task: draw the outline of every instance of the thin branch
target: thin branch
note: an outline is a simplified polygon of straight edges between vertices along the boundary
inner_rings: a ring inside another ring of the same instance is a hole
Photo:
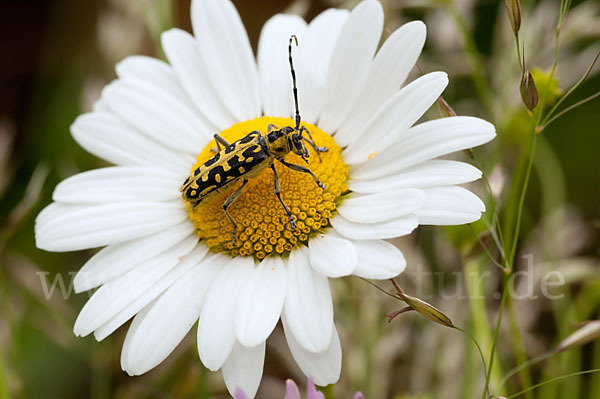
[[[362,280],[366,282],[387,295],[394,298],[395,299],[401,300],[401,298],[400,298],[394,294],[393,294],[382,288],[376,284],[365,278],[361,277],[358,277]]]
[[[594,59],[584,74],[578,81],[578,82],[569,89],[557,102],[548,113],[541,123],[542,128],[549,124],[548,120],[560,105],[584,82],[591,72],[600,56],[600,50],[596,55]],[[557,118],[552,118],[551,121]],[[560,115],[565,114],[564,113],[558,114]]]
[[[504,273],[507,269],[505,267],[496,261],[484,242],[483,241],[479,235],[475,230],[472,223],[469,223],[469,228],[470,226],[471,230],[478,241],[481,247],[487,255],[492,263],[496,266],[499,267]]]
[[[552,123],[559,118],[570,111],[594,99],[599,96],[600,96],[600,91],[599,91],[594,94],[586,98],[579,101],[564,109],[556,115],[548,120],[544,125],[538,128],[540,131],[543,130]]]
[[[558,353],[558,352],[554,350],[549,352],[543,353],[543,354],[529,360],[514,368],[507,372],[503,379],[501,381],[499,388],[505,385],[508,380],[514,375],[522,370],[527,368],[544,360]]]
[[[588,370],[577,372],[572,373],[565,375],[559,376],[543,382],[539,383],[528,388],[511,395],[506,398],[511,399],[524,393],[530,391],[547,384],[560,380],[568,378],[575,376],[593,373],[600,371],[600,369],[591,369],[593,370]]]
[[[466,331],[456,326],[452,326],[451,328],[453,328],[461,332],[467,336],[472,340],[476,347],[480,355],[482,361],[483,367],[484,376],[487,378],[486,372],[487,368],[486,362],[484,357],[483,352],[478,342],[473,335]]]

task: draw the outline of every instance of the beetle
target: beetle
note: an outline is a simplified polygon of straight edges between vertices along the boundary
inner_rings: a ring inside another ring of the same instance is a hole
[[[218,134],[213,134],[217,147],[217,153],[203,164],[194,170],[181,186],[182,197],[190,203],[193,210],[202,202],[209,200],[218,193],[228,190],[237,182],[241,180],[241,184],[225,201],[222,206],[226,217],[233,226],[232,237],[232,244],[235,245],[237,226],[228,209],[242,193],[249,180],[258,176],[269,166],[274,172],[274,185],[275,193],[288,216],[292,230],[296,232],[296,224],[290,210],[286,205],[281,197],[279,177],[275,165],[275,160],[293,170],[310,174],[318,186],[324,189],[325,187],[309,168],[284,161],[285,156],[291,152],[300,156],[308,164],[309,153],[304,143],[308,143],[320,158],[320,153],[328,151],[327,147],[317,147],[309,131],[305,126],[300,127],[301,117],[299,112],[295,72],[292,59],[292,39],[298,45],[297,37],[293,34],[289,39],[288,54],[293,86],[293,93],[295,108],[295,126],[287,126],[280,128],[269,123],[266,135],[257,130],[251,132],[231,144]]]

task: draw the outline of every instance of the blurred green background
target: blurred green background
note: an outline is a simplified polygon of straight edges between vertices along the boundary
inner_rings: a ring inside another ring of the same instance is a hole
[[[164,363],[144,376],[132,378],[120,369],[119,356],[127,325],[99,344],[93,337],[77,338],[72,333],[73,322],[89,295],[70,293],[71,278],[91,252],[51,253],[35,248],[33,229],[36,214],[49,203],[55,184],[70,175],[105,165],[79,147],[70,136],[69,127],[78,114],[89,110],[104,86],[115,78],[114,65],[128,55],[143,54],[161,57],[159,33],[174,26],[190,30],[189,1],[67,0],[5,0],[0,3],[0,331],[0,398],[116,398],[225,397],[226,391],[219,373],[209,373],[200,365],[192,333]],[[539,135],[517,254],[517,270],[527,270],[530,254],[535,298],[514,299],[502,325],[492,386],[497,386],[504,372],[525,360],[544,353],[576,328],[578,322],[599,318],[600,290],[599,245],[600,203],[600,97],[559,118]],[[451,80],[443,98],[461,115],[477,115],[495,123],[499,137],[474,154],[488,177],[494,198],[479,181],[471,186],[494,209],[494,202],[506,231],[513,226],[531,136],[527,135],[528,115],[518,95],[520,75],[514,44],[503,1],[477,0],[443,1],[382,1],[386,14],[385,37],[407,20],[420,19],[428,24],[428,40],[418,66],[424,71],[446,70]],[[403,306],[357,278],[332,280],[336,321],[343,345],[344,361],[340,383],[326,389],[328,397],[348,398],[359,389],[369,398],[479,398],[483,384],[482,364],[471,341],[459,332],[434,324],[411,312],[387,323],[384,315]],[[479,249],[476,231],[483,242],[492,246],[483,221],[471,226],[444,228],[421,227],[412,236],[395,241],[406,254],[408,270],[398,279],[405,290],[441,308],[457,324],[473,333],[488,356],[492,331],[498,315],[501,273]],[[566,91],[581,77],[600,48],[600,3],[591,1],[574,1],[562,31],[555,95]],[[539,85],[551,65],[559,0],[523,1],[522,37],[529,69],[540,69],[533,74]],[[556,376],[600,366],[600,343],[596,342],[547,359],[493,392],[508,394]],[[350,8],[357,2],[317,0],[282,1],[234,0],[256,51],[261,25],[276,12],[297,12],[309,20],[328,7]],[[294,378],[302,386],[304,378],[292,359],[279,326],[268,342],[264,376],[258,397],[283,398],[285,378]],[[528,393],[529,398],[600,398],[600,372],[566,379]],[[582,86],[566,101],[566,106],[600,91],[600,78],[597,65]],[[548,271],[560,271],[566,282],[550,291],[562,299],[551,300],[540,294],[540,280]],[[516,292],[523,292],[530,282],[517,280]],[[557,100],[556,96],[547,96],[548,106]],[[440,117],[434,107],[428,117]]]

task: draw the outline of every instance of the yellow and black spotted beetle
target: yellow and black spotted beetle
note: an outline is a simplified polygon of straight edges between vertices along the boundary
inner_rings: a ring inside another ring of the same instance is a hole
[[[283,159],[290,151],[298,155],[306,162],[309,155],[308,149],[304,145],[303,141],[307,142],[318,154],[329,150],[324,147],[319,147],[315,144],[309,131],[304,126],[300,127],[301,118],[299,113],[295,72],[292,59],[292,38],[298,46],[296,35],[292,35],[289,40],[288,49],[288,54],[293,86],[293,92],[295,107],[295,127],[288,126],[281,128],[271,124],[268,127],[268,132],[263,136],[260,131],[253,131],[240,139],[230,144],[218,134],[213,135],[219,151],[211,158],[192,172],[182,185],[181,190],[183,198],[189,202],[193,208],[217,194],[231,188],[234,183],[241,179],[242,183],[226,200],[223,204],[224,213],[233,226],[232,237],[232,242],[235,246],[237,225],[227,210],[241,194],[249,179],[256,177],[267,167],[271,167],[274,173],[274,189],[289,218],[292,230],[296,231],[296,225],[291,212],[281,197],[279,177],[274,164],[275,160],[293,170],[310,174],[321,188],[326,188],[309,168],[287,162]],[[307,134],[308,138],[303,136],[303,132]]]

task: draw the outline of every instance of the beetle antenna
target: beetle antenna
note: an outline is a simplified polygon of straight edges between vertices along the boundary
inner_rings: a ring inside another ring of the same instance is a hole
[[[296,35],[291,35],[289,41],[288,49],[289,55],[289,61],[291,72],[293,83],[293,93],[295,105],[295,111],[296,131],[300,128],[301,119],[298,106],[298,101],[296,81],[296,76],[293,64],[292,57],[292,40],[293,38],[297,47],[298,45],[298,40]]]

